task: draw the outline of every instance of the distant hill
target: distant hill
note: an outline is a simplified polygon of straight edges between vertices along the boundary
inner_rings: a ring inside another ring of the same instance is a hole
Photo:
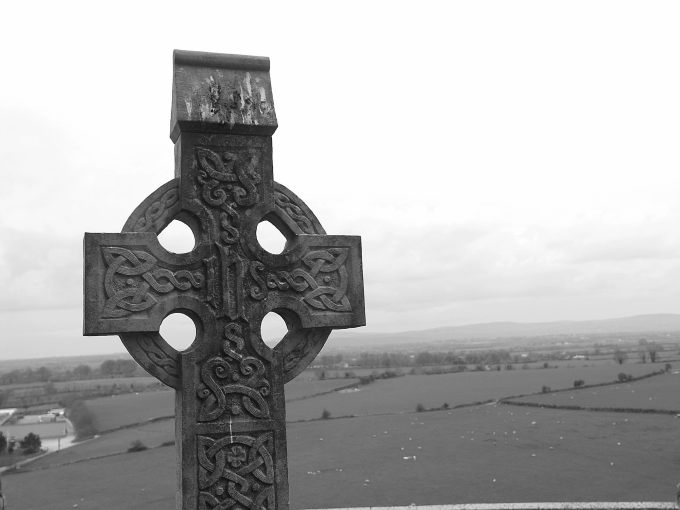
[[[71,369],[78,365],[82,364],[97,368],[104,361],[111,359],[130,359],[130,355],[126,352],[91,355],[67,356],[53,357],[0,360],[0,373],[4,373],[13,370],[21,370],[29,368],[35,368],[43,366],[49,369],[57,369],[62,370],[67,369]]]
[[[363,333],[359,330],[334,332],[333,348],[377,347],[381,346],[439,342],[445,341],[492,340],[546,336],[574,336],[600,334],[629,334],[680,331],[680,314],[650,314],[610,319],[582,321],[563,321],[536,323],[496,322],[445,327],[423,330],[392,333]]]
[[[454,345],[449,346],[445,344],[479,344],[492,342],[496,345],[506,343],[510,345],[519,339],[529,339],[539,337],[548,337],[617,334],[627,335],[634,334],[680,332],[680,314],[649,314],[602,320],[544,322],[540,323],[494,322],[444,327],[415,331],[388,333],[376,333],[364,332],[360,329],[334,331],[325,351],[385,349],[389,347],[406,347],[412,345],[424,346],[430,348],[432,344],[441,344],[435,348],[459,348]],[[7,360],[0,360],[0,374],[15,369],[35,368],[40,367],[67,369],[83,364],[95,367],[108,359],[129,359],[129,354],[125,352],[107,354]]]

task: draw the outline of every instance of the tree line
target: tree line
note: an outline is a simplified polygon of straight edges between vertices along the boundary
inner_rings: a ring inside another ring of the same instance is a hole
[[[10,385],[43,382],[60,382],[117,377],[131,377],[147,375],[141,367],[132,359],[112,359],[103,361],[99,366],[94,367],[86,364],[80,364],[71,369],[53,369],[43,366],[36,369],[31,368],[17,369],[0,374],[0,385]]]
[[[31,432],[30,432],[21,440],[17,442],[16,440],[7,438],[0,430],[0,455],[7,454],[12,455],[17,451],[17,447],[25,455],[33,454],[38,452],[42,446],[40,436]]]
[[[315,367],[328,368],[337,368],[345,364],[357,368],[387,368],[429,366],[440,365],[497,365],[559,359],[562,356],[552,353],[544,353],[532,355],[530,359],[519,354],[514,354],[504,348],[496,350],[476,351],[461,353],[450,351],[422,351],[414,353],[404,352],[364,352],[348,354],[332,354],[320,356],[315,363]]]

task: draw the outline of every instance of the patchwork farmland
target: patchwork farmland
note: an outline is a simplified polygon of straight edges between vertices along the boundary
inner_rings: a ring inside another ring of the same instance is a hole
[[[670,372],[665,374],[637,381],[599,387],[585,388],[561,392],[555,392],[512,399],[511,402],[532,403],[542,405],[566,407],[576,406],[586,408],[609,409],[634,409],[646,411],[666,411],[680,413],[680,372]]]
[[[589,385],[615,381],[622,368],[611,362],[605,365],[587,366],[574,365],[558,368],[499,371],[478,371],[431,375],[412,375],[376,381],[355,391],[338,392],[290,403],[287,407],[288,421],[318,419],[325,408],[335,417],[353,415],[357,416],[390,413],[413,412],[420,403],[425,409],[441,407],[445,403],[452,407],[498,399],[509,396],[541,392],[543,385],[555,389],[572,388],[574,380],[585,380]],[[636,364],[625,367],[626,371],[637,377],[662,369],[664,365]]]
[[[666,416],[630,415],[537,409],[521,410],[507,406],[488,405],[448,411],[329,420],[290,424],[288,428],[291,496],[291,509],[350,506],[428,504],[511,501],[638,500],[672,499],[680,464],[676,450],[667,446],[674,444],[680,426],[675,418]],[[5,476],[4,489],[10,501],[20,502],[23,510],[51,510],[55,508],[128,509],[162,510],[173,507],[175,485],[174,448],[161,446],[137,453],[121,453],[86,460],[100,439],[73,447],[61,464],[43,461],[27,472]],[[136,430],[128,428],[122,436],[112,436],[124,452]],[[158,430],[161,437],[171,437],[172,419]],[[144,425],[135,436],[148,441],[150,437],[143,435]]]
[[[611,362],[606,365],[568,366],[558,368],[503,371],[466,372],[436,375],[412,375],[376,381],[370,384],[357,386],[358,379],[331,379],[319,381],[306,378],[293,381],[286,386],[287,414],[288,421],[310,420],[319,418],[325,408],[333,417],[399,413],[414,411],[419,403],[427,409],[438,407],[446,403],[451,407],[494,400],[509,396],[540,392],[543,385],[556,389],[571,388],[575,379],[583,379],[591,385],[614,381],[621,369]],[[161,391],[118,395],[90,400],[86,403],[93,413],[97,430],[102,432],[163,417],[173,416],[174,410],[174,391]],[[631,375],[638,377],[660,369],[663,365],[637,364],[625,368]]]
[[[643,409],[653,394],[657,404],[672,408],[680,375],[671,372],[637,381],[593,388],[539,394],[543,386],[559,389],[570,388],[578,378],[594,384],[614,381],[622,368],[612,362],[584,366],[574,363],[557,368],[470,372],[436,375],[410,375],[360,384],[354,379],[315,380],[307,373],[287,386],[291,508],[515,501],[672,499],[680,461],[673,447],[680,423],[673,415],[594,412],[509,406],[497,401],[513,395],[534,394],[519,400],[573,403],[572,396],[583,406],[614,399],[619,394],[622,402]],[[94,399],[86,403],[105,434],[63,451],[43,457],[19,472],[5,475],[4,488],[9,500],[22,503],[17,508],[36,510],[59,508],[166,509],[174,503],[174,419],[162,418],[173,413],[173,393],[167,390]],[[661,369],[662,364],[628,364],[624,371],[638,377]],[[487,401],[491,403],[429,412],[414,412],[419,403],[422,409],[437,408],[446,402],[450,407]],[[137,440],[149,449],[129,454],[127,450]],[[319,419],[324,408],[331,414],[331,419]],[[117,483],[110,483],[113,472]]]

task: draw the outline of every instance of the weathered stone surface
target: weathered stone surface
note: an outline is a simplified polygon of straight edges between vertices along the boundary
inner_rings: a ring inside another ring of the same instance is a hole
[[[176,177],[148,196],[129,217],[120,234],[84,234],[84,335],[119,334],[128,351],[150,373],[176,390],[177,443],[179,487],[177,507],[186,510],[240,507],[271,510],[288,508],[285,426],[284,384],[302,371],[316,356],[333,329],[365,325],[360,237],[327,235],[316,217],[296,195],[273,180],[271,136],[276,127],[268,70],[268,59],[176,51],[171,136],[175,143]],[[180,311],[194,319],[198,335],[189,349],[178,353],[158,334],[160,324],[168,314]],[[188,224],[197,241],[191,253],[171,254],[158,243],[157,235],[175,218]],[[265,345],[260,334],[261,320],[270,310],[281,314],[290,330],[274,350]],[[258,243],[255,232],[261,220],[273,223],[286,237],[286,247],[280,255],[269,254]]]
[[[174,76],[173,99],[171,119],[171,139],[175,142],[181,131],[239,134],[272,135],[277,128],[277,124],[269,75],[269,59],[265,57],[256,57],[236,55],[227,55],[176,50],[174,54]]]

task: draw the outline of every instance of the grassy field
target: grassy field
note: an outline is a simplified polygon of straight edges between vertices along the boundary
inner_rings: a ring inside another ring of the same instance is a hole
[[[51,469],[43,469],[21,474],[3,476],[3,489],[9,509],[26,510],[52,510],[77,508],[81,510],[166,510],[174,507],[174,495],[176,478],[175,469],[174,448],[166,447],[130,454],[112,456],[85,462],[76,463]]]
[[[94,399],[86,401],[87,407],[93,412],[96,430],[102,432],[137,423],[141,423],[156,418],[174,415],[174,404],[175,394],[173,389],[162,391],[124,394]]]
[[[680,412],[680,373],[671,373],[666,374],[639,381],[608,386],[530,396],[516,400],[522,402],[532,402],[541,404],[605,408],[627,408],[673,410]]]
[[[513,408],[509,406],[488,405],[449,411],[328,420],[288,425],[291,508],[460,503],[473,502],[674,500],[680,456],[674,446],[680,424],[674,417]],[[164,447],[137,453],[120,455],[76,463],[5,476],[2,484],[11,506],[25,510],[51,510],[57,508],[124,510],[164,510],[173,506],[175,485],[174,447]],[[158,434],[168,434],[170,425],[164,423]],[[94,442],[73,447],[93,449]],[[121,442],[127,443],[129,437],[120,436]]]
[[[53,387],[56,392],[72,392],[112,387],[114,385],[121,388],[142,388],[159,384],[158,380],[152,377],[117,377],[113,378],[108,378],[90,379],[70,381],[60,381],[52,383]],[[0,391],[11,391],[30,394],[33,393],[38,393],[46,388],[48,383],[42,382],[35,382],[31,383],[27,383],[4,385],[0,385]]]
[[[674,447],[680,428],[680,421],[673,416],[576,411],[517,407],[491,404],[444,411],[413,413],[417,402],[429,407],[460,404],[540,391],[542,385],[569,389],[577,378],[589,384],[612,381],[620,371],[638,376],[659,369],[658,365],[600,363],[593,365],[545,369],[479,372],[424,376],[407,376],[375,382],[355,390],[304,398],[352,383],[343,379],[318,381],[304,377],[286,386],[288,420],[318,418],[325,407],[336,417],[343,414],[370,415],[351,418],[288,423],[288,453],[292,508],[459,503],[473,502],[673,500],[680,466],[680,451]],[[36,461],[27,472],[4,475],[3,486],[11,507],[26,510],[50,510],[55,508],[153,510],[173,508],[175,485],[175,447],[161,445],[174,439],[174,420],[168,419],[114,431]],[[680,375],[671,373],[631,383],[535,396],[530,398],[565,398],[574,406],[573,396],[589,402],[615,402],[618,395],[624,407],[672,405]],[[173,414],[174,398],[172,390],[115,396],[87,401],[104,430]],[[122,453],[137,439],[152,449],[137,453]]]
[[[67,381],[54,383],[57,390],[62,391],[77,391],[89,389],[96,389],[99,387],[108,387],[114,385],[121,387],[130,387],[141,388],[158,384],[158,380],[153,377],[119,377],[115,378],[106,378],[85,380],[73,381]]]
[[[522,394],[539,392],[543,384],[555,389],[572,387],[574,379],[584,379],[588,384],[613,381],[622,368],[612,362],[606,365],[505,371],[471,372],[436,375],[417,375],[377,381],[371,384],[359,387],[359,391],[346,391],[305,398],[315,394],[325,392],[354,383],[355,379],[331,379],[327,380],[297,379],[286,385],[287,417],[289,421],[308,420],[320,417],[323,410],[327,409],[332,416],[363,415],[414,411],[418,402],[429,408],[441,406],[445,402],[452,406]],[[174,391],[162,391],[125,394],[89,400],[87,404],[95,416],[95,426],[101,432],[174,414]],[[658,369],[659,365],[643,364],[624,365],[623,371],[638,376]]]
[[[95,439],[88,440],[71,447],[40,458],[31,464],[31,469],[39,469],[52,468],[91,458],[114,454],[126,451],[133,441],[139,440],[150,449],[174,440],[174,419],[167,419],[134,427],[114,431],[103,435]]]
[[[339,379],[329,379],[321,380],[304,378],[300,379],[297,378],[285,385],[285,395],[286,401],[290,401],[308,397],[320,393],[325,393],[343,387],[352,385],[358,383],[358,379],[347,378]]]
[[[621,370],[636,376],[649,373],[664,367],[657,364],[630,364],[622,367],[612,362],[606,365],[590,366],[577,366],[561,368],[500,371],[468,372],[436,375],[416,375],[378,381],[361,387],[359,391],[337,393],[290,403],[287,408],[287,418],[291,421],[319,418],[324,408],[334,416],[362,415],[413,411],[419,403],[428,408],[438,407],[447,402],[451,406],[502,398],[508,396],[540,392],[543,384],[555,389],[572,387],[574,379],[582,379],[591,384],[614,381]]]
[[[533,409],[527,410],[506,407],[481,406],[451,411],[294,424],[289,430],[293,508],[312,507],[429,504],[479,502],[530,501],[673,499],[680,460],[677,450],[669,448],[678,432],[678,420],[663,416],[632,416]]]

